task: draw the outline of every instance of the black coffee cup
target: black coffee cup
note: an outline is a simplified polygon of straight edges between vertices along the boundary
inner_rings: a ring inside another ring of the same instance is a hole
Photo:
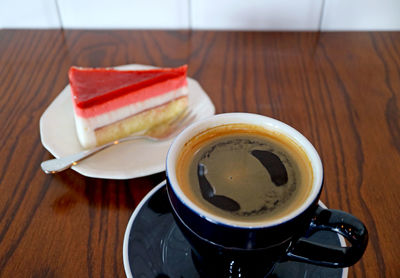
[[[176,223],[192,247],[194,262],[200,273],[205,277],[266,277],[273,269],[276,263],[290,260],[329,267],[340,268],[351,266],[361,258],[366,248],[368,240],[368,233],[363,223],[359,220],[346,212],[324,208],[319,205],[319,199],[323,183],[323,170],[321,161],[317,152],[310,142],[301,134],[291,127],[279,121],[261,115],[242,113],[229,113],[217,115],[195,123],[188,127],[175,139],[170,148],[167,157],[166,169],[167,177],[167,191]],[[231,124],[243,124],[254,125],[290,138],[303,150],[311,164],[313,178],[310,191],[304,202],[297,208],[279,218],[254,225],[246,223],[242,224],[233,223],[206,211],[197,205],[182,191],[176,175],[177,160],[186,143],[206,130],[217,126]],[[347,247],[330,246],[312,242],[306,238],[319,231],[330,231],[344,236],[351,245]]]

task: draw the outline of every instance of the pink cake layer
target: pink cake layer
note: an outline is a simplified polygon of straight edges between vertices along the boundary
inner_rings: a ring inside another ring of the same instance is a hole
[[[87,118],[97,116],[135,103],[139,103],[148,99],[153,99],[164,94],[178,89],[187,86],[186,74],[186,65],[176,69],[151,70],[145,71],[126,71],[87,69],[77,75],[73,75],[74,71],[79,71],[80,68],[72,67],[69,74],[75,112],[79,117]],[[90,79],[90,82],[85,82],[85,78],[92,72],[96,71],[96,79]],[[134,82],[129,83],[128,77],[132,77]],[[111,88],[109,83],[113,83],[115,87]],[[115,80],[116,77],[121,80]],[[122,83],[119,86],[118,82]]]

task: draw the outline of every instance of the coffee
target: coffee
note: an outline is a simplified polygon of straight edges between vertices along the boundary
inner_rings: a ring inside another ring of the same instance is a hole
[[[199,207],[209,213],[234,222],[259,223],[279,218],[289,213],[299,207],[307,197],[311,189],[312,177],[312,171],[310,163],[304,151],[291,139],[281,134],[267,130],[258,126],[246,124],[228,124],[211,128],[199,134],[186,143],[179,156],[176,167],[178,182],[184,194]]]

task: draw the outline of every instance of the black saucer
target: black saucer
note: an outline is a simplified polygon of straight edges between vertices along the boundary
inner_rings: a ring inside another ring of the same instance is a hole
[[[190,246],[181,233],[174,221],[166,192],[165,181],[152,190],[142,201],[137,207],[132,215],[127,227],[125,234],[123,250],[124,267],[127,277],[154,278],[198,278],[200,277],[193,263]],[[347,278],[347,269],[334,269],[316,266],[302,263],[290,262],[285,262],[277,265],[273,273],[268,277],[272,278],[297,277],[318,277]],[[340,246],[341,242],[337,235],[329,232],[319,232],[311,237],[316,241]]]

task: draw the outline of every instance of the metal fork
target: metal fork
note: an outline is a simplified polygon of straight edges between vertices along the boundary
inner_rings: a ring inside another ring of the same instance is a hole
[[[145,139],[153,141],[164,141],[172,138],[175,136],[187,126],[191,123],[195,121],[196,117],[191,111],[187,110],[175,118],[168,122],[152,127],[143,134],[138,134],[127,137],[99,146],[95,148],[83,151],[82,152],[63,157],[47,160],[42,162],[41,165],[42,170],[47,174],[53,174],[67,169],[78,164],[79,162],[92,155],[100,151],[123,142],[141,139]]]

